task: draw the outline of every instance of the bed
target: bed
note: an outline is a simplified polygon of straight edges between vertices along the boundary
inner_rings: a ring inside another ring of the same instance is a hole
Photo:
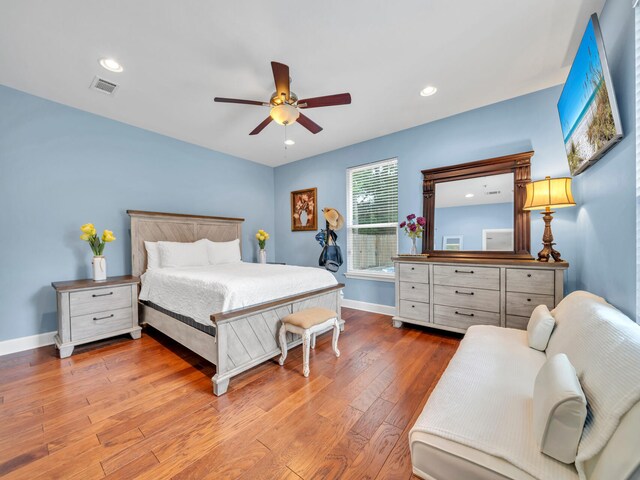
[[[259,284],[233,280],[229,267],[215,272],[204,267],[185,271],[174,271],[170,274],[147,271],[145,241],[193,242],[202,239],[220,242],[241,239],[241,230],[244,219],[128,210],[131,221],[132,273],[143,278],[143,291],[139,303],[141,323],[151,326],[216,365],[216,373],[212,378],[214,395],[221,395],[226,392],[231,378],[281,353],[277,339],[277,334],[282,317],[305,308],[319,306],[336,310],[342,329],[345,323],[340,317],[340,301],[343,284],[313,281],[312,277],[305,277],[300,268],[280,265],[264,265],[259,267],[252,264],[236,265],[236,269],[254,273],[256,268],[264,268],[265,276],[282,277],[287,271],[303,277],[309,290],[293,289],[285,283],[280,290],[260,288]],[[162,297],[162,290],[154,289],[156,293],[152,296],[145,289],[152,280],[168,289],[178,291],[184,303],[186,295],[203,298],[203,290],[190,292],[189,282],[196,278],[218,281],[221,274],[230,281],[225,287],[230,295],[211,299],[208,319],[202,318],[205,305],[199,305],[198,309],[187,310],[186,314],[168,306],[175,305]],[[288,349],[301,343],[300,336],[288,333],[287,337]],[[283,295],[283,289],[292,293]]]

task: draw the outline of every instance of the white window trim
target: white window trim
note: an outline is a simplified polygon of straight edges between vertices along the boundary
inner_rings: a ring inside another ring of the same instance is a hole
[[[348,278],[388,282],[395,282],[395,273],[375,272],[363,270],[355,270],[351,269],[351,229],[360,225],[352,225],[352,193],[350,177],[352,172],[378,166],[394,163],[398,164],[398,157],[392,157],[387,159],[347,168],[346,173],[347,199],[347,215],[346,220],[347,242],[347,271],[343,275]],[[392,223],[368,224],[359,227],[366,228],[397,227],[397,221]],[[399,234],[396,233],[396,255],[398,251]]]

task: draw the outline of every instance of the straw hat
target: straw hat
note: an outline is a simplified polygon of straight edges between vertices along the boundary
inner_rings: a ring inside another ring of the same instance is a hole
[[[328,223],[331,230],[338,230],[342,228],[344,224],[344,218],[335,208],[326,207],[322,210],[325,219]]]

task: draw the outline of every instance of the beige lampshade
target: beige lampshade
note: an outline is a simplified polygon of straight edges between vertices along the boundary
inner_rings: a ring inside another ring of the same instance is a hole
[[[571,190],[571,185],[572,179],[567,177],[557,178],[551,178],[547,176],[544,180],[540,180],[532,182],[526,185],[527,198],[524,206],[524,210],[541,210],[547,207],[554,208],[560,208],[574,206],[576,205],[573,198]]]

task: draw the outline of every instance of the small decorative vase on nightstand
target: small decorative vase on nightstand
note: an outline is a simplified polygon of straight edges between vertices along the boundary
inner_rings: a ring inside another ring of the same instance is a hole
[[[410,252],[411,255],[417,255],[417,251],[416,238],[412,238],[412,244]]]
[[[267,253],[265,249],[260,249],[259,252],[259,263],[264,264],[268,263],[267,262]]]
[[[106,280],[107,276],[106,271],[106,258],[103,256],[94,256],[92,261],[93,271],[93,281],[102,281]]]

